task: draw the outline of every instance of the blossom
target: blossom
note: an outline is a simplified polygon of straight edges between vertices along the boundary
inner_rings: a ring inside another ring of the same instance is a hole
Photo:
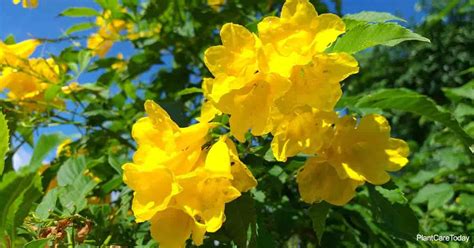
[[[224,212],[225,204],[239,197],[241,193],[249,190],[255,186],[257,182],[248,169],[239,159],[235,146],[227,136],[222,136],[213,144],[209,146],[210,138],[207,134],[212,127],[203,117],[201,122],[184,128],[179,127],[161,107],[152,101],[147,101],[144,106],[148,116],[137,121],[132,128],[132,135],[138,146],[137,150],[133,157],[133,162],[124,165],[124,181],[134,192],[132,207],[137,222],[150,221],[152,237],[160,243],[160,247],[184,247],[185,241],[191,236],[196,245],[202,244],[206,232],[216,232],[225,220]]]
[[[102,58],[106,55],[115,42],[115,41],[119,40],[121,30],[125,29],[126,25],[125,21],[118,19],[113,19],[111,12],[108,10],[96,18],[96,24],[99,28],[98,32],[90,35],[87,41],[87,47],[93,51],[93,53],[97,55]]]
[[[230,124],[231,134],[240,141],[244,141],[244,134],[249,131],[256,136],[261,136],[278,129],[280,118],[274,118],[280,115],[292,115],[295,109],[309,107],[322,111],[332,111],[342,94],[340,82],[350,75],[358,72],[358,63],[351,55],[343,53],[333,53],[327,54],[323,51],[341,34],[345,32],[345,26],[342,20],[335,15],[329,14],[318,15],[313,6],[306,0],[287,0],[284,5],[280,17],[266,17],[258,25],[258,35],[252,33],[244,27],[237,24],[228,23],[223,26],[220,32],[222,45],[214,46],[207,49],[204,55],[204,63],[215,78],[205,78],[203,82],[204,95],[220,112],[230,115]]]
[[[15,4],[20,4],[18,3],[22,2],[22,7],[25,8],[36,8],[38,5],[38,0],[13,0],[14,5]]]
[[[14,61],[17,65],[16,67],[6,66],[1,70],[0,81],[0,90],[8,89],[7,95],[9,99],[19,102],[26,110],[33,111],[41,111],[45,109],[46,105],[51,104],[58,107],[61,107],[63,103],[59,99],[55,98],[45,103],[44,95],[45,91],[51,86],[60,82],[60,66],[51,58],[46,59],[40,58],[34,58],[32,59],[22,60],[22,62]],[[10,58],[5,59],[10,61]]]
[[[367,181],[372,184],[379,185],[386,183],[390,178],[389,172],[397,171],[404,167],[408,162],[409,149],[407,143],[402,140],[390,137],[390,127],[386,119],[380,115],[373,114],[362,117],[357,125],[357,119],[347,115],[337,120],[333,129],[334,133],[332,138],[327,142],[330,144],[315,151],[317,157],[308,160],[298,173],[297,179],[299,190],[303,200],[309,203],[324,200],[336,205],[342,205],[346,203],[354,196],[356,187]]]
[[[0,41],[0,68],[7,66],[12,67],[16,67],[25,62],[33,53],[37,47],[42,43],[38,40],[34,39],[30,39],[14,44],[6,44]]]
[[[259,37],[262,42],[263,49],[261,55],[264,58],[259,61],[263,64],[262,69],[271,72],[278,73],[284,76],[289,76],[294,65],[305,65],[309,63],[317,53],[322,53],[340,35],[345,32],[345,26],[341,18],[333,14],[326,14],[318,15],[313,5],[307,0],[287,0],[282,9],[280,17],[265,17],[258,25]]]

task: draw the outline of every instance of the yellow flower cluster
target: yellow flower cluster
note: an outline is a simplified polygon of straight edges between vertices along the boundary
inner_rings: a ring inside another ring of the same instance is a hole
[[[0,41],[0,91],[8,90],[7,95],[10,100],[17,101],[26,109],[30,111],[40,111],[44,109],[48,103],[44,102],[44,94],[47,89],[60,81],[60,68],[52,58],[45,59],[41,58],[29,58],[41,42],[31,39],[16,44],[8,45]],[[50,104],[59,106],[63,103],[55,98]]]
[[[151,235],[160,243],[160,247],[184,247],[185,241],[191,236],[196,245],[202,244],[206,232],[215,232],[220,228],[225,219],[224,212],[225,204],[237,198],[240,194],[256,186],[257,182],[245,165],[239,159],[235,145],[228,137],[222,136],[218,141],[211,145],[208,133],[213,124],[202,122],[181,129],[159,105],[151,101],[147,101],[144,106],[148,116],[137,121],[133,126],[132,135],[139,146],[133,158],[133,163],[128,163],[123,166],[125,183],[134,190],[132,209],[138,222],[150,221],[151,225]]]
[[[36,8],[38,5],[38,0],[13,0],[14,5],[15,4],[20,4],[18,3],[22,2],[22,7],[25,8]]]
[[[322,200],[338,205],[346,204],[354,195],[356,187],[367,181],[373,184],[382,184],[390,180],[387,171],[395,171],[407,164],[408,146],[404,141],[390,138],[390,128],[385,118],[379,115],[370,115],[358,120],[349,116],[339,118],[334,108],[342,94],[340,82],[349,76],[358,72],[358,63],[351,55],[344,53],[325,53],[326,49],[345,31],[345,25],[338,16],[331,14],[318,15],[315,9],[308,0],[287,0],[283,7],[280,17],[266,17],[258,25],[258,36],[238,24],[225,24],[220,31],[222,45],[211,47],[205,52],[204,59],[206,65],[214,77],[204,79],[203,86],[204,94],[208,101],[207,109],[215,108],[214,113],[220,112],[230,115],[230,133],[242,143],[245,139],[245,134],[250,130],[253,135],[259,136],[271,133],[274,137],[271,145],[276,160],[285,161],[289,157],[302,153],[312,156],[298,173],[297,178],[300,193],[304,201],[310,203]]]
[[[87,48],[91,49],[94,54],[102,58],[106,55],[116,41],[120,39],[120,32],[126,28],[126,21],[118,19],[113,19],[112,15],[110,10],[106,10],[102,15],[96,18],[96,24],[99,28],[97,33],[90,35],[87,41]]]
[[[121,19],[113,18],[111,10],[105,10],[104,13],[96,18],[96,24],[98,27],[98,31],[89,36],[87,42],[87,46],[93,53],[101,58],[105,57],[108,52],[116,41],[120,40],[121,32],[126,30],[126,36],[128,39],[133,41],[142,38],[150,38],[160,33],[162,26],[158,23],[150,23],[145,27],[147,28],[141,27],[135,23],[129,22]],[[122,13],[127,13],[127,8],[121,9]]]

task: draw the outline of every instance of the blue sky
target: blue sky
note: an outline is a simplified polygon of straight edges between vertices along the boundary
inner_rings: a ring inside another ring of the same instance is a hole
[[[57,15],[65,9],[75,6],[79,6],[97,8],[93,0],[39,0],[39,7],[36,9],[25,9],[18,5],[12,4],[12,0],[0,0],[0,39],[5,39],[8,35],[13,34],[17,41],[32,38],[56,38],[62,35],[67,28],[76,23],[86,21],[85,19],[79,20],[80,19],[61,17]],[[415,12],[415,7],[417,0],[343,0],[342,8],[343,14],[352,13],[356,13],[362,11],[376,11],[389,12],[406,19],[410,22],[419,22],[423,17],[423,13]],[[31,153],[31,148],[25,147],[17,152],[14,157],[14,163],[16,166],[28,163]],[[44,56],[50,53],[56,54],[69,43],[62,44],[46,45],[36,52],[35,56]],[[110,52],[111,56],[122,52],[126,56],[131,51],[130,45],[124,44],[116,44]],[[70,135],[75,133],[74,129],[70,127],[58,127],[41,131],[49,133],[60,131]],[[94,78],[85,76],[82,80],[93,81]],[[327,1],[331,7],[333,6],[331,2]]]

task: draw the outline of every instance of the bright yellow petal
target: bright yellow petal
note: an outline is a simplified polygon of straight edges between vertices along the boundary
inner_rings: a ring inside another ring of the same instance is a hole
[[[337,118],[337,114],[334,112],[323,112],[312,110],[309,108],[304,108],[299,111],[287,116],[278,124],[277,128],[273,131],[274,137],[271,144],[272,150],[275,157],[278,161],[286,161],[287,158],[297,155],[298,153],[313,154],[322,149],[323,146],[330,143],[333,135],[333,130],[332,126],[335,122]]]
[[[123,166],[124,172],[123,178],[125,183],[134,190],[134,199],[132,207],[134,213],[138,221],[145,221],[150,219],[157,212],[166,209],[172,197],[180,192],[180,186],[175,182],[173,174],[166,167],[154,167],[142,165],[138,165],[129,163]]]
[[[226,143],[221,139],[215,143],[210,149],[207,155],[205,162],[205,169],[210,172],[213,176],[220,177],[224,177],[232,179],[229,150]]]
[[[157,240],[161,248],[184,248],[187,240],[190,236],[194,228],[194,224],[192,218],[184,212],[178,209],[169,208],[164,211],[158,212],[151,220],[151,227],[150,229],[152,237]]]
[[[213,75],[216,76],[220,74],[223,74],[235,76],[252,74],[257,70],[256,49],[257,39],[255,35],[254,35],[244,27],[240,25],[230,23],[226,23],[222,28],[220,33],[223,45],[211,47],[207,49],[204,55],[204,60],[206,65]]]
[[[233,178],[232,182],[232,186],[236,188],[239,192],[246,192],[251,189],[257,186],[257,181],[251,172],[243,162],[239,158],[237,150],[234,144],[230,138],[227,138],[225,141],[228,147],[230,152],[231,162],[231,171]]]
[[[358,181],[347,178],[345,179],[341,179],[333,167],[325,161],[318,158],[310,158],[301,169],[298,173],[297,178],[298,187],[302,200],[311,204],[323,200],[335,205],[343,205],[349,202],[355,195],[355,190],[358,186],[363,184],[363,181]]]
[[[277,101],[277,105],[280,111],[284,113],[292,113],[294,108],[307,105],[322,111],[332,111],[342,94],[340,82],[350,75],[358,72],[358,63],[352,56],[342,53],[337,54],[319,54],[314,56],[311,64],[304,66],[295,66],[292,71],[290,79],[292,83],[291,87],[282,98]]]

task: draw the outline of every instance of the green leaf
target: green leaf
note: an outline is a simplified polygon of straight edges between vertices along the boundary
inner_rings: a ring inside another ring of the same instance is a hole
[[[456,102],[464,98],[467,99],[474,100],[474,80],[472,80],[464,85],[456,88],[442,88],[443,91],[447,97]]]
[[[52,238],[45,238],[43,239],[39,239],[31,241],[27,243],[22,247],[24,248],[42,248],[46,247],[46,246],[51,239]]]
[[[231,238],[238,247],[248,247],[252,240],[255,236],[256,230],[256,213],[254,205],[254,201],[248,194],[244,194],[234,201],[226,205],[225,212],[226,220],[224,228],[225,233]],[[249,230],[251,234],[249,238]]]
[[[466,193],[462,193],[458,198],[456,201],[459,204],[471,210],[472,211],[474,211],[474,210],[472,210],[472,206],[474,206],[474,195],[471,195]]]
[[[52,134],[42,135],[39,139],[35,146],[29,165],[28,169],[33,172],[38,170],[41,166],[43,161],[48,155],[49,153],[66,139],[66,137],[60,133],[54,133]]]
[[[89,17],[98,16],[101,14],[94,9],[85,7],[73,7],[65,10],[61,13],[60,12],[60,16],[77,17]]]
[[[398,203],[401,204],[406,204],[408,201],[405,197],[403,193],[399,188],[389,189],[384,188],[380,186],[376,186],[375,189],[376,190],[385,198],[392,204]]]
[[[399,203],[392,204],[381,194],[376,190],[374,186],[368,185],[372,213],[378,225],[383,229],[395,236],[401,239],[409,240],[413,241],[417,234],[419,225],[418,220],[415,215],[412,209],[407,205],[397,204]]]
[[[365,95],[357,102],[356,107],[368,107],[406,111],[423,116],[431,120],[439,122],[452,130],[464,142],[466,146],[470,148],[472,153],[474,150],[474,141],[460,126],[454,117],[449,113],[436,104],[433,100],[426,96],[407,89],[383,89],[373,93]]]
[[[412,203],[423,203],[428,202],[428,209],[431,210],[442,206],[450,200],[454,195],[454,190],[451,184],[445,183],[440,184],[429,184],[425,186],[420,190],[418,191],[417,195],[413,198]]]
[[[57,174],[58,185],[61,186],[72,185],[78,177],[80,177],[84,172],[86,168],[86,164],[85,159],[82,155],[81,157],[68,159],[60,168]]]
[[[386,12],[385,12],[364,11],[354,14],[350,14],[344,15],[343,19],[347,19],[360,21],[377,23],[381,23],[389,21],[399,21],[406,22],[406,20],[402,18],[398,17]]]
[[[343,17],[343,20],[346,25],[346,31],[347,31],[359,25],[361,25],[369,23],[382,23],[390,21],[398,21],[405,22],[407,21],[403,19],[386,12],[363,11],[355,14],[348,14]]]
[[[66,35],[69,35],[78,32],[87,30],[95,27],[96,26],[94,23],[90,22],[84,22],[86,23],[81,23],[75,24],[67,29],[65,32]]]
[[[42,220],[44,220],[48,218],[50,214],[55,208],[58,197],[58,190],[59,189],[55,188],[51,190],[43,197],[43,198],[41,202],[37,207],[35,213],[38,218]]]
[[[111,167],[120,175],[122,175],[122,167],[123,163],[120,162],[118,157],[114,155],[110,154],[109,154],[108,158],[108,162]]]
[[[60,92],[62,87],[59,85],[52,85],[46,89],[44,95],[44,100],[47,102],[51,102],[58,94]]]
[[[5,157],[6,154],[9,148],[9,131],[8,127],[7,122],[4,115],[0,111],[0,175],[2,175],[4,169]]]
[[[10,225],[12,236],[14,236],[17,227],[21,226],[24,220],[28,215],[33,205],[43,194],[42,190],[41,177],[38,173],[34,173],[34,176],[32,180],[30,185],[22,195],[15,200],[15,211],[10,213],[11,218]]]
[[[404,41],[415,40],[417,41],[430,42],[428,39],[405,28],[395,23],[378,23],[374,24],[369,24],[359,25],[350,30],[337,40],[333,46],[328,49],[329,52],[344,52],[353,54],[371,47],[379,45],[394,46]]]
[[[41,185],[40,176],[36,173],[24,173],[12,171],[4,175],[3,179],[0,183],[0,235],[2,235],[6,232],[13,239],[17,227],[27,215],[32,204],[37,198],[41,196]]]
[[[177,93],[177,96],[182,96],[192,94],[201,93],[203,92],[201,88],[191,87],[189,88],[187,88],[182,90]]]
[[[315,232],[317,237],[318,243],[319,244],[321,243],[321,239],[325,230],[326,223],[326,219],[330,208],[329,204],[323,201],[323,202],[315,204],[313,204],[309,210],[309,215],[312,221],[313,225],[313,229]]]

